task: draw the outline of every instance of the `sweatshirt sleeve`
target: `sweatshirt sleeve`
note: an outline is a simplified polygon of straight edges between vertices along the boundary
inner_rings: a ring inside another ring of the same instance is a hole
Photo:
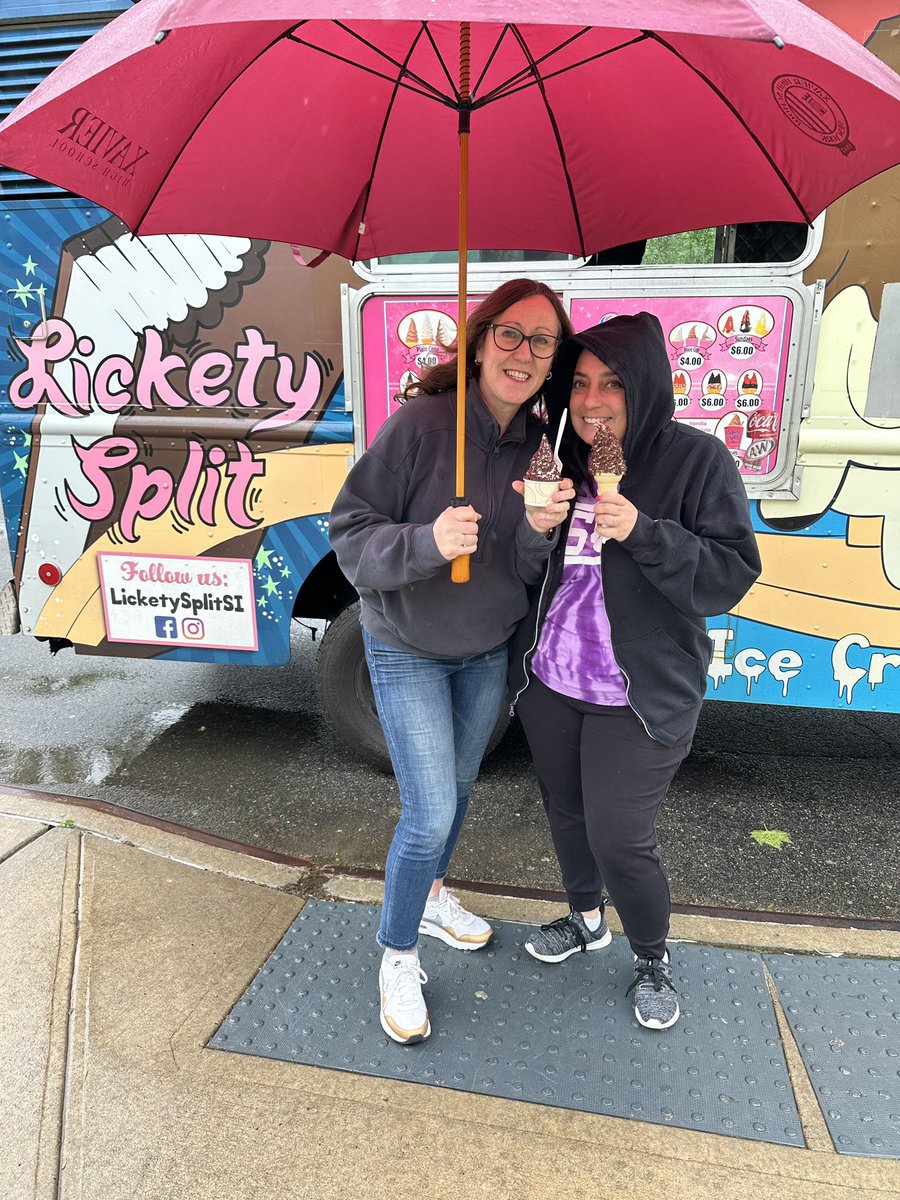
[[[431,524],[402,522],[406,490],[405,480],[382,459],[376,449],[369,449],[352,468],[335,502],[330,516],[329,539],[343,573],[357,590],[392,591],[435,574],[449,563],[437,548]]]
[[[738,476],[734,482],[720,478],[721,489],[705,488],[690,529],[671,519],[655,520],[641,512],[631,534],[621,544],[632,556],[649,582],[686,616],[707,617],[726,612],[741,600],[761,572],[761,563],[742,481]]]
[[[526,585],[533,585],[539,582],[544,572],[549,557],[559,538],[559,526],[555,527],[549,537],[534,530],[523,513],[516,531],[516,567],[518,575]]]

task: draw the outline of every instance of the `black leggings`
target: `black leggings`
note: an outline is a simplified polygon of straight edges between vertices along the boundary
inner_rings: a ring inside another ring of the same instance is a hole
[[[628,706],[601,708],[558,694],[533,677],[519,700],[518,712],[530,746],[568,899],[577,911],[589,911],[598,906],[605,885],[635,954],[662,958],[665,953],[670,911],[670,892],[657,846],[656,815],[674,775],[690,749],[690,741],[668,748],[650,737],[633,711]]]

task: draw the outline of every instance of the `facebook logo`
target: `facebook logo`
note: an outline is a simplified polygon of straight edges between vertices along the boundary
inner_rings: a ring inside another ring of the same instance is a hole
[[[177,626],[176,622],[172,617],[162,616],[154,616],[156,636],[159,638],[177,639]]]

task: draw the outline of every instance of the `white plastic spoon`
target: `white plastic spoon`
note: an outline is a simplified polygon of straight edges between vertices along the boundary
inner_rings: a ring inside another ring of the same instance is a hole
[[[562,472],[562,463],[559,454],[559,450],[563,433],[566,425],[568,413],[568,409],[564,407],[559,425],[553,451],[553,458],[561,478]]]

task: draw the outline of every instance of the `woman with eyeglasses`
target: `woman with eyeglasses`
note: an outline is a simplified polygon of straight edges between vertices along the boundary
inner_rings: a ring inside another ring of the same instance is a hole
[[[377,940],[384,950],[379,976],[382,1028],[398,1043],[419,1042],[431,1034],[417,949],[420,933],[462,950],[478,950],[489,942],[493,930],[483,919],[467,911],[443,884],[483,754],[503,703],[508,667],[507,641],[529,608],[529,588],[540,579],[575,490],[564,478],[545,509],[524,508],[522,479],[543,431],[531,410],[547,380],[557,346],[573,330],[557,295],[544,285],[528,278],[506,282],[483,301],[469,318],[466,359],[466,505],[455,506],[456,357],[431,369],[404,394],[404,405],[389,418],[348,476],[330,515],[330,539],[341,569],[359,593],[365,652],[378,711],[399,786],[402,811],[386,861],[384,903]],[[470,583],[451,582],[451,561],[465,554],[472,558]]]

